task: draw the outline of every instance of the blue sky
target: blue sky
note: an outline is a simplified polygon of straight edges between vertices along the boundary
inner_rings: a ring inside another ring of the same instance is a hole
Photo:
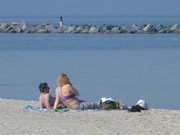
[[[180,12],[180,0],[0,0],[0,16],[40,16],[61,15],[128,15],[178,15]]]

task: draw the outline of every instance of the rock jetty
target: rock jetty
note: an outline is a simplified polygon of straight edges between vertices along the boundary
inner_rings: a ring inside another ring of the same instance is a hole
[[[168,25],[156,24],[142,24],[122,25],[111,25],[107,24],[99,25],[73,25],[63,25],[63,28],[61,27],[57,24],[43,24],[45,23],[39,24],[35,24],[27,22],[14,22],[6,23],[0,22],[0,33],[127,33],[131,34],[138,33],[153,33],[179,33],[180,35],[180,24],[172,24]]]

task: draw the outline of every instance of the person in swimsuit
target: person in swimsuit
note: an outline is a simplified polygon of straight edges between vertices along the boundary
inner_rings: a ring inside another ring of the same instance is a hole
[[[77,98],[78,95],[79,97],[79,93],[78,90],[74,87],[70,81],[69,77],[64,73],[62,73],[57,79],[56,96],[55,104],[54,105],[54,109],[56,109],[59,102],[60,102],[68,108],[73,109],[79,109],[83,110],[88,109],[98,109],[98,105],[96,103],[90,102],[82,101]]]
[[[55,100],[55,96],[54,98],[49,92],[50,86],[49,88],[48,83],[44,82],[41,82],[39,85],[40,96],[39,97],[39,103],[41,108],[53,108]],[[59,104],[56,106],[61,106]]]

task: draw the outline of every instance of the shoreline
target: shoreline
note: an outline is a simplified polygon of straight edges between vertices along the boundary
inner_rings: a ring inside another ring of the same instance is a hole
[[[0,115],[1,119],[0,124],[1,135],[10,134],[17,135],[32,134],[47,135],[51,134],[72,135],[85,135],[83,134],[90,135],[94,134],[103,135],[145,135],[143,134],[150,135],[166,135],[164,134],[172,135],[176,135],[180,134],[180,110],[156,109],[152,109],[138,113],[131,113],[124,110],[102,111],[95,111],[87,112],[89,111],[79,112],[66,112],[62,113],[56,112],[32,112],[24,111],[22,108],[29,104],[38,105],[38,102],[33,100],[24,100],[4,99],[0,98]]]
[[[156,33],[166,34],[173,33],[180,34],[180,24],[169,24],[165,25],[161,24],[133,24],[125,25],[111,24],[113,25],[108,24],[96,25],[92,24],[88,24],[76,25],[78,24],[65,25],[60,23],[59,25],[57,24],[42,23],[36,24],[31,23],[23,21],[19,22],[7,22],[9,23],[4,22],[0,22],[0,33],[75,33],[81,33],[88,34],[99,33],[104,34],[102,33],[109,34],[114,34],[112,33],[121,34],[136,34],[134,33],[143,34],[158,34]]]

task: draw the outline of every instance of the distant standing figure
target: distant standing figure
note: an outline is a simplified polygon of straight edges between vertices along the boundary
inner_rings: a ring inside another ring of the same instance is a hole
[[[64,17],[60,16],[59,26],[61,31],[63,30],[64,23],[63,18]]]

